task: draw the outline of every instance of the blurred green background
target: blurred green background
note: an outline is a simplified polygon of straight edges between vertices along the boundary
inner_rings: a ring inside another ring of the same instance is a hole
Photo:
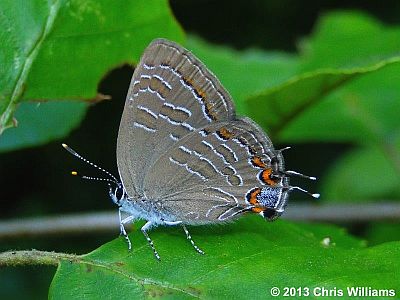
[[[187,36],[169,29],[159,34],[163,36],[175,35],[216,73],[235,99],[239,112],[253,117],[269,132],[277,148],[291,145],[293,149],[285,154],[286,163],[291,169],[320,177],[318,184],[300,181],[305,188],[323,193],[320,202],[368,201],[400,200],[399,176],[400,172],[400,144],[399,99],[400,68],[396,61],[400,55],[400,1],[255,1],[186,1],[172,0],[170,6],[173,14]],[[15,116],[22,130],[7,129],[0,138],[0,174],[2,207],[0,214],[2,220],[7,219],[115,209],[108,198],[107,189],[100,184],[84,182],[70,176],[69,171],[76,168],[86,174],[93,174],[93,170],[81,165],[60,147],[61,142],[65,142],[112,173],[117,174],[115,155],[117,133],[121,114],[133,67],[111,59],[103,64],[113,65],[111,70],[100,66],[95,70],[101,79],[98,85],[98,92],[113,98],[97,103],[94,98],[86,112],[86,104],[67,101],[40,103],[23,102]],[[55,268],[44,267],[0,268],[0,299],[23,298],[45,298]],[[60,237],[33,238],[1,240],[0,251],[31,248],[72,253],[87,253],[115,237],[119,232],[117,227],[113,233]],[[22,100],[72,99],[76,96],[91,98],[97,82],[91,77],[92,90],[88,89],[87,94],[79,94],[80,85],[88,84],[78,76],[75,82],[57,82],[49,75],[43,87],[33,76],[28,79],[28,89],[23,93]],[[344,225],[352,233],[367,241],[370,245],[400,239],[400,225],[395,222],[370,222]],[[85,65],[61,64],[56,61],[46,61],[47,65],[54,63],[54,72],[83,74]],[[291,99],[295,94],[304,103],[295,108],[295,119],[278,105],[286,99]],[[133,48],[136,42],[132,39],[132,49],[123,50],[134,55],[124,60],[134,65],[143,48]],[[313,201],[298,194],[292,194],[291,201]],[[73,90],[71,95],[53,92],[60,87]],[[142,12],[151,14],[152,7],[144,5]],[[115,39],[112,51],[121,51]],[[43,72],[40,66],[35,66],[34,75]],[[263,103],[273,103],[275,107],[263,107]],[[81,53],[83,60],[92,53]],[[93,40],[93,49],[100,42]],[[299,119],[297,110],[304,112]],[[50,53],[61,49],[47,49]],[[34,117],[38,109],[43,113]],[[383,64],[382,70],[373,72]],[[274,118],[281,111],[282,117]],[[49,98],[39,99],[44,94]]]

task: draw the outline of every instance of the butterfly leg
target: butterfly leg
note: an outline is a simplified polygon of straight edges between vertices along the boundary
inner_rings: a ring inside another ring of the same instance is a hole
[[[185,232],[187,238],[190,242],[196,251],[201,254],[205,254],[205,252],[200,249],[194,242],[192,239],[190,234],[185,225],[182,224],[182,226]]]
[[[124,237],[128,245],[128,248],[129,252],[132,248],[132,245],[128,235],[125,229],[124,225],[128,223],[129,222],[133,221],[136,218],[133,216],[129,216],[122,220],[121,209],[119,209],[119,213],[120,231],[120,235]]]
[[[150,221],[148,221],[141,229],[141,230],[148,242],[152,249],[155,256],[159,261],[160,259],[160,257],[154,246],[153,242],[149,236],[147,232],[147,231],[155,224]]]
[[[176,225],[182,224],[184,230],[187,238],[190,242],[196,251],[201,254],[205,254],[204,251],[203,251],[196,245],[195,244],[191,237],[191,236],[185,225],[184,224],[183,226],[182,221],[164,221],[164,224],[169,225],[171,226]]]

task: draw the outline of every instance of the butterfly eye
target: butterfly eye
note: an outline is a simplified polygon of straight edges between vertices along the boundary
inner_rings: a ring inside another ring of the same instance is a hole
[[[123,197],[124,199],[124,191],[122,185],[118,185],[115,189],[114,191],[114,195],[118,201],[119,202]]]

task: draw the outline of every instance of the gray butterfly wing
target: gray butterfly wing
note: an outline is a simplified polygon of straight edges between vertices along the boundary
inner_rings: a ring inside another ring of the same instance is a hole
[[[203,64],[187,50],[174,43],[158,38],[147,47],[134,73],[128,93],[120,125],[117,143],[117,161],[120,177],[127,192],[131,198],[136,199],[143,196],[143,180],[150,167],[156,159],[187,135],[191,134],[199,128],[206,126],[215,122],[229,120],[235,118],[235,111],[230,97],[213,74],[207,70]]]
[[[277,174],[284,171],[283,157],[279,151],[275,151],[270,140],[254,122],[246,117],[226,122],[217,122],[192,132],[174,145],[154,163],[145,178],[144,185],[144,192],[147,198],[151,200],[175,220],[182,221],[189,224],[201,224],[228,220],[238,215],[249,207],[249,202],[252,196],[252,191],[258,191],[265,186],[288,186],[288,177],[272,178],[270,173]]]

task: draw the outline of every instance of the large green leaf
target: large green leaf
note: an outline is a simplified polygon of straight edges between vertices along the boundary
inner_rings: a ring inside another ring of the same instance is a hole
[[[10,125],[16,105],[22,98],[28,100],[85,99],[95,98],[98,81],[112,68],[125,63],[136,63],[145,46],[155,37],[165,37],[182,42],[182,32],[171,14],[167,1],[163,0],[96,1],[92,0],[82,2],[77,0],[19,1],[2,2],[0,17],[1,33],[0,64],[0,132]]]
[[[319,70],[293,77],[289,81],[258,94],[247,98],[248,110],[251,115],[259,124],[268,129],[276,136],[286,141],[325,140],[339,139],[343,140],[343,136],[348,137],[349,122],[353,120],[346,115],[347,107],[342,104],[341,97],[336,97],[334,101],[321,103],[326,97],[331,95],[354,79],[364,75],[373,74],[386,67],[391,66],[396,70],[400,69],[400,57],[396,57],[374,65],[359,69],[345,70]],[[379,88],[379,81],[372,84],[368,82],[370,88]],[[356,135],[360,138],[359,132],[353,132],[352,138]],[[395,70],[393,81],[397,79],[397,74]],[[380,99],[373,99],[377,106]],[[343,93],[348,93],[349,89],[342,89]],[[338,117],[342,118],[344,122],[338,122]],[[330,119],[334,124],[329,125]]]
[[[303,62],[301,70],[306,71],[312,71],[316,69],[336,68],[347,69],[362,68],[365,66],[379,64],[380,62],[400,55],[400,28],[392,26],[385,25],[376,19],[361,12],[351,11],[340,11],[338,12],[331,12],[322,16],[314,29],[312,34],[300,43],[300,48]]]
[[[287,141],[303,141],[350,142],[365,145],[374,145],[384,143],[400,130],[400,122],[398,122],[398,114],[400,110],[400,90],[396,87],[400,81],[400,60],[395,60],[379,70],[366,73],[362,76],[355,74],[351,76],[359,76],[358,80],[354,80],[341,89],[337,90],[326,97],[321,97],[317,99],[311,99],[316,103],[296,119],[292,119],[280,132],[280,139]]]
[[[191,232],[198,245],[207,253],[203,256],[196,253],[185,237],[182,230],[168,228],[155,230],[150,233],[161,256],[160,262],[155,259],[151,250],[141,233],[137,232],[130,235],[134,245],[134,251],[128,252],[124,239],[120,238],[108,243],[91,253],[69,261],[62,261],[53,280],[50,290],[50,299],[79,299],[90,294],[91,299],[103,298],[129,299],[161,297],[168,299],[185,299],[189,298],[214,299],[228,298],[239,299],[250,299],[269,298],[271,287],[279,287],[283,293],[283,287],[309,287],[311,292],[317,287],[344,289],[356,286],[371,286],[378,289],[400,289],[400,278],[397,270],[400,266],[400,260],[397,254],[400,249],[400,242],[388,243],[366,249],[363,243],[349,236],[342,230],[326,225],[296,225],[283,221],[267,223],[257,216],[249,216],[227,226],[201,227],[191,228]]]
[[[384,26],[373,19],[361,14],[344,12],[328,14],[321,19],[314,32],[302,45],[297,75],[285,82],[247,99],[249,111],[254,118],[274,135],[285,142],[302,141],[358,141],[364,143],[366,136],[376,139],[382,138],[371,132],[372,122],[378,122],[384,128],[389,123],[392,130],[396,112],[400,111],[400,95],[397,87],[400,77],[400,28]]]
[[[360,146],[335,163],[323,179],[323,187],[321,191],[327,201],[357,201],[377,199],[386,200],[395,200],[400,198],[400,123],[398,118],[400,111],[400,90],[396,87],[400,81],[400,65],[393,65],[379,72],[369,74],[350,84],[344,89],[332,95],[315,107],[306,112],[301,120],[288,126],[281,138],[290,140],[302,135],[304,140],[335,141],[358,143]]]

